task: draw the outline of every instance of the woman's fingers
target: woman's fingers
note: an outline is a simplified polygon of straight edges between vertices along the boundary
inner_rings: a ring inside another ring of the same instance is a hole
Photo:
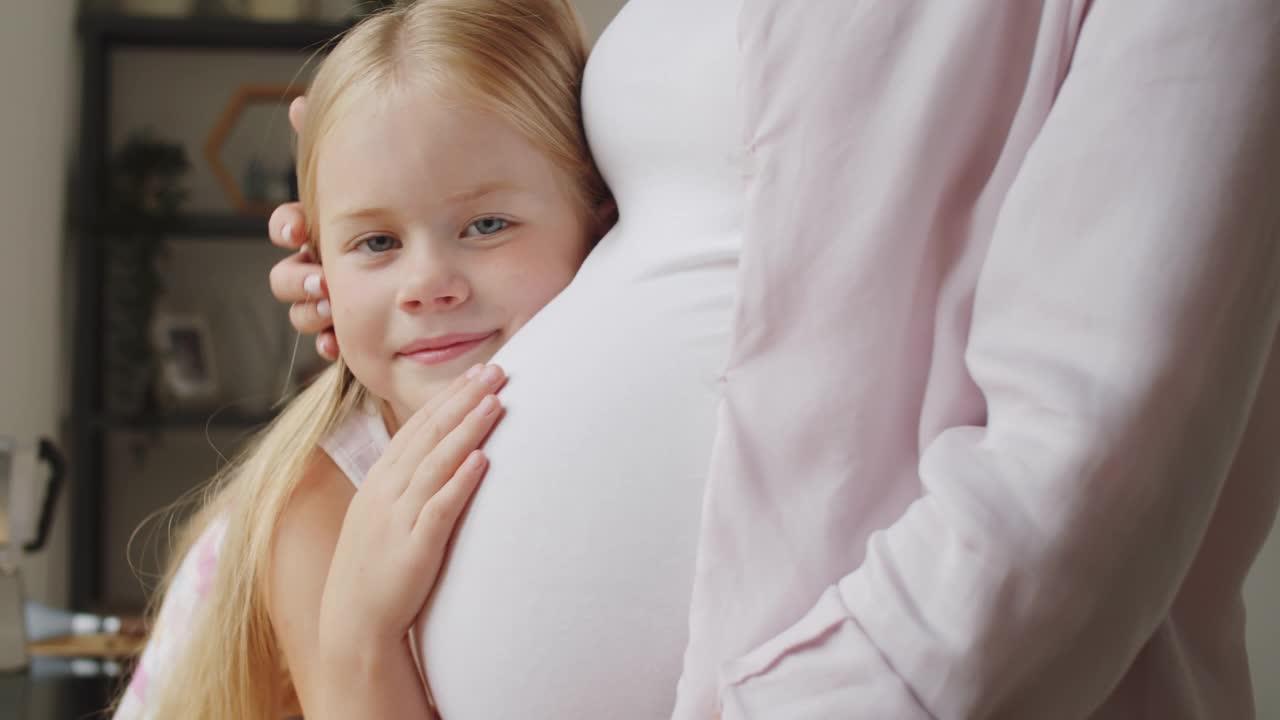
[[[302,247],[306,241],[305,220],[301,205],[298,201],[279,205],[273,212],[269,220],[268,228],[271,241],[278,246],[289,249],[296,249]]]
[[[306,104],[306,100],[305,96],[298,96],[291,102],[288,113],[289,121],[295,132],[300,133],[305,119]]]
[[[332,324],[330,304],[326,298],[318,301],[293,303],[290,308],[289,313],[290,322],[301,334],[314,334],[330,328]]]
[[[336,335],[333,330],[326,330],[317,334],[315,342],[316,350],[319,355],[325,359],[331,361],[336,361],[339,355],[339,350],[337,342]]]
[[[289,255],[275,264],[270,272],[269,279],[271,291],[276,298],[283,302],[294,303],[319,300],[327,297],[327,286],[324,280],[322,267],[304,251]]]

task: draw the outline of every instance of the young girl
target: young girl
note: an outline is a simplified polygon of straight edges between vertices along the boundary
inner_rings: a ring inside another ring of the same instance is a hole
[[[569,282],[603,227],[607,190],[588,154],[578,113],[577,95],[586,53],[578,20],[565,0],[420,0],[368,18],[346,35],[320,67],[307,93],[308,107],[300,138],[298,172],[312,250],[323,263],[330,299],[315,309],[332,315],[344,357],[293,402],[215,483],[175,549],[153,635],[117,711],[116,718],[267,719],[302,713],[308,718],[431,717],[429,699],[406,637],[438,574],[448,536],[486,466],[478,447],[501,413],[494,394],[505,381],[500,370],[482,363]]]

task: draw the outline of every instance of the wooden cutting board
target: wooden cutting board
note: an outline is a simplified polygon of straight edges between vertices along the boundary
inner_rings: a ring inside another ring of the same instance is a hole
[[[55,638],[28,644],[27,648],[29,656],[56,657],[104,658],[113,659],[130,658],[140,653],[145,643],[145,638],[133,635],[109,634],[96,634]]]

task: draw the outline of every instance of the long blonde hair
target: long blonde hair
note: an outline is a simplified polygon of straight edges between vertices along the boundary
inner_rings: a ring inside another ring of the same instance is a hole
[[[345,107],[363,97],[420,82],[454,91],[510,124],[555,162],[568,180],[588,220],[598,217],[597,208],[608,199],[607,189],[588,153],[577,100],[587,53],[581,26],[567,0],[417,0],[371,16],[349,31],[320,66],[308,90],[306,118],[299,139],[298,172],[305,216],[314,219],[317,148]],[[270,550],[280,517],[323,438],[360,407],[369,394],[340,360],[293,400],[204,491],[201,506],[180,533],[155,598],[164,597],[181,562],[204,532],[220,519],[227,521],[212,582],[199,604],[181,651],[153,681],[145,703],[149,717],[201,720],[276,720],[285,708],[291,686],[267,608]],[[152,617],[160,607],[153,599]]]

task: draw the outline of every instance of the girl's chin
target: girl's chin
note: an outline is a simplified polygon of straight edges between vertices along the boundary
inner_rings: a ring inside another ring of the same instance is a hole
[[[384,398],[384,402],[395,422],[394,428],[404,424],[419,409],[423,407],[441,392],[448,388],[455,376],[438,380],[416,382],[412,392],[396,392],[389,398]]]

